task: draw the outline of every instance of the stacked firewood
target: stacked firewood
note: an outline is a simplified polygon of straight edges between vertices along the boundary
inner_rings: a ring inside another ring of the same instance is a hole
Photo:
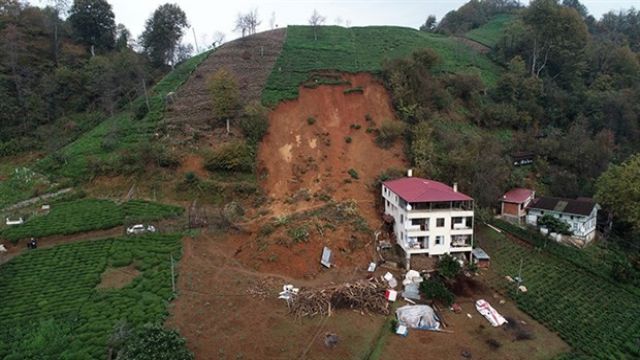
[[[389,315],[389,307],[388,302],[385,297],[385,292],[386,288],[385,284],[377,280],[371,281],[359,281],[353,284],[349,283],[320,289],[303,289],[297,294],[292,297],[290,305],[290,313],[296,317],[331,316],[334,309],[351,309],[359,311],[362,313],[368,312]]]

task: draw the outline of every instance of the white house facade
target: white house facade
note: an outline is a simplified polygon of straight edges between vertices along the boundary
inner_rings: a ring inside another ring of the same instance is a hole
[[[594,239],[596,234],[597,216],[599,205],[592,201],[587,199],[566,199],[547,197],[536,198],[528,207],[526,220],[527,224],[534,226],[538,226],[538,220],[545,215],[550,215],[570,225],[572,233],[571,237],[575,238],[585,244]]]
[[[472,198],[457,191],[457,186],[450,187],[445,184],[436,181],[413,177],[408,177],[384,182],[382,188],[382,195],[384,202],[385,214],[393,218],[393,230],[397,242],[404,251],[406,256],[406,267],[410,268],[410,259],[412,255],[423,254],[430,256],[463,254],[468,256],[472,250],[473,240],[474,210],[474,203]]]

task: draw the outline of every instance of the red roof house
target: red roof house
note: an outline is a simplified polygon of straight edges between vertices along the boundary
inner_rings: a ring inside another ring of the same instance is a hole
[[[532,202],[535,196],[535,191],[530,189],[520,188],[514,188],[506,193],[500,198],[501,206],[501,215],[507,219],[514,220],[521,222],[525,220],[527,206]]]
[[[383,182],[386,187],[408,203],[444,202],[453,201],[473,201],[471,197],[457,191],[457,186],[455,185],[452,187],[440,182],[416,177],[406,177],[404,178]]]

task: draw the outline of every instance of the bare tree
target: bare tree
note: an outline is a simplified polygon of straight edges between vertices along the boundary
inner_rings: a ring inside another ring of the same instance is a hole
[[[245,37],[247,35],[255,34],[257,28],[261,23],[258,17],[258,11],[259,10],[255,9],[245,14],[238,13],[236,20],[234,31],[238,31],[242,33],[242,37]]]
[[[54,10],[54,17],[53,22],[54,28],[53,37],[53,49],[54,61],[56,65],[58,64],[59,40],[59,36],[60,18],[65,17],[69,10],[70,4],[70,0],[46,0],[50,7]]]
[[[341,26],[343,24],[343,20],[342,17],[338,16],[339,17],[336,17],[334,21],[336,25]]]
[[[237,32],[241,32],[241,37],[245,37],[248,31],[248,24],[247,24],[245,16],[240,13],[238,13],[235,23],[235,26],[234,31]]]
[[[325,23],[326,19],[326,17],[319,14],[317,10],[315,8],[313,13],[309,19],[309,23],[313,28],[314,34],[314,38],[317,42],[317,31],[320,26]]]
[[[248,28],[250,34],[255,34],[256,32],[257,27],[261,24],[261,20],[258,17],[258,10],[257,8],[245,15]]]
[[[270,27],[272,30],[275,29],[276,25],[276,16],[275,12],[272,12],[271,15],[269,22]]]
[[[223,44],[225,42],[226,34],[220,31],[216,31],[213,35],[212,43],[212,47],[215,48],[216,48]]]

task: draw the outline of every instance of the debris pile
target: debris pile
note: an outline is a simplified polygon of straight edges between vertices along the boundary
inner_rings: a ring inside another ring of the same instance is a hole
[[[290,313],[298,317],[314,316],[318,315],[325,316],[331,316],[334,309],[352,309],[361,311],[381,314],[385,315],[389,315],[389,305],[385,297],[386,285],[375,279],[370,281],[361,281],[334,286],[318,290],[312,289],[302,289],[296,294],[291,295]]]

